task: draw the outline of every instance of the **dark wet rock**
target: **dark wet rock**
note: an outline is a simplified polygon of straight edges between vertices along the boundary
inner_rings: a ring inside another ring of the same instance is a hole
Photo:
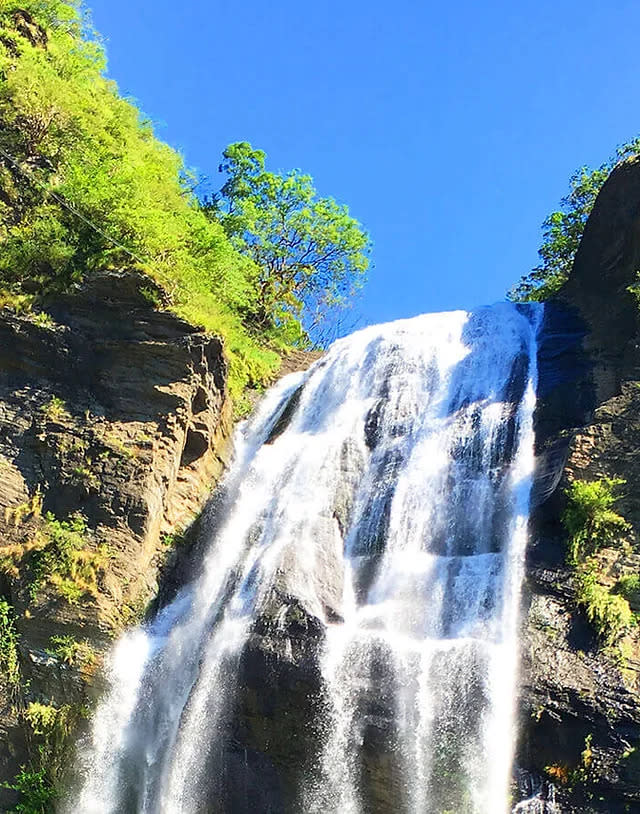
[[[303,385],[300,385],[292,394],[284,405],[271,430],[265,442],[267,444],[273,444],[278,437],[287,429],[298,407],[303,390]]]
[[[571,277],[554,301],[546,305],[539,352],[539,399],[535,417],[537,466],[525,589],[525,614],[520,709],[520,741],[515,762],[520,772],[539,780],[543,791],[552,780],[559,810],[566,814],[618,813],[640,811],[640,781],[635,756],[640,746],[640,650],[637,631],[626,636],[620,648],[603,648],[577,605],[573,570],[566,565],[566,536],[560,519],[565,505],[564,489],[571,478],[623,477],[628,484],[617,507],[637,531],[640,526],[640,356],[638,352],[638,307],[628,289],[635,284],[640,256],[640,161],[630,160],[615,169],[598,198],[579,249]],[[640,556],[611,551],[602,556],[599,580],[610,587],[622,571],[639,570]],[[628,544],[636,545],[633,533]]]
[[[301,811],[301,779],[314,771],[322,745],[323,695],[319,661],[324,640],[324,625],[308,613],[296,598],[274,592],[263,612],[256,620],[241,656],[237,676],[237,688],[227,735],[223,763],[226,780],[225,803],[221,810],[243,814],[255,811],[286,812]],[[258,783],[262,807],[255,809],[243,792]]]

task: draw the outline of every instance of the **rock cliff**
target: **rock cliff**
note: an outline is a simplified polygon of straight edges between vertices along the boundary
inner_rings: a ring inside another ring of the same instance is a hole
[[[220,342],[159,307],[164,293],[137,273],[111,272],[91,275],[77,291],[51,302],[35,318],[0,310],[0,595],[5,611],[4,644],[0,651],[0,780],[12,780],[20,764],[37,765],[37,748],[60,751],[62,738],[85,714],[101,653],[123,627],[139,619],[158,588],[158,578],[176,556],[181,536],[201,510],[224,466],[229,447],[231,420],[226,388],[226,366]],[[11,803],[13,793],[0,790],[0,809]],[[48,756],[63,764],[62,754]]]
[[[632,525],[625,545],[603,549],[599,557],[598,584],[610,588],[621,575],[638,573],[640,564],[634,531],[640,530],[640,369],[638,305],[632,289],[637,284],[640,265],[640,161],[626,161],[615,169],[601,191],[585,230],[570,278],[556,298],[547,305],[540,346],[540,379],[536,426],[538,469],[525,590],[526,612],[524,621],[520,741],[517,759],[522,796],[533,787],[540,787],[540,810],[582,814],[596,812],[640,811],[640,653],[638,632],[632,631],[614,646],[603,646],[577,601],[576,571],[567,564],[567,534],[561,522],[567,484],[576,479],[590,481],[606,477],[626,480],[617,509]],[[558,808],[550,806],[554,794]]]

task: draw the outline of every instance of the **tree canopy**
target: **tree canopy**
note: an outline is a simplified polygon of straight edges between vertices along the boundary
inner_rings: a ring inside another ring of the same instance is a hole
[[[255,316],[260,325],[291,323],[291,316],[304,319],[305,327],[311,331],[339,309],[344,308],[361,285],[369,263],[370,238],[358,222],[350,216],[347,207],[330,198],[318,198],[311,177],[295,169],[283,175],[265,170],[265,153],[246,142],[229,144],[224,152],[220,170],[227,176],[220,192],[209,204],[214,216],[219,219],[234,248],[252,259],[259,270]]]
[[[561,208],[548,216],[542,224],[543,238],[539,253],[541,262],[515,286],[509,292],[509,299],[516,301],[543,301],[556,293],[568,277],[588,218],[599,192],[614,166],[623,159],[640,153],[640,137],[619,147],[613,157],[595,170],[585,166],[576,171],[570,178],[570,193],[561,200]]]
[[[311,325],[304,308],[344,300],[366,266],[359,252],[367,242],[343,208],[329,199],[314,200],[310,178],[294,173],[282,178],[259,169],[252,173],[238,167],[239,150],[232,145],[224,154],[229,176],[221,194],[218,215],[192,194],[197,179],[177,152],[156,138],[151,124],[105,75],[105,52],[79,0],[4,0],[0,5],[0,305],[40,300],[74,285],[95,269],[137,267],[150,275],[167,290],[171,308],[188,320],[222,336],[231,366],[231,385],[237,394],[245,384],[265,382],[279,366],[278,350],[306,342],[300,319]],[[313,250],[306,256],[291,244],[304,239]]]

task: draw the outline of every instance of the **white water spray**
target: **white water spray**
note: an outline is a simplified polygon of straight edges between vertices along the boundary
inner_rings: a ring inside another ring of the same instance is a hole
[[[81,786],[66,807],[77,814],[168,814],[225,811],[221,782],[226,737],[240,658],[254,625],[273,593],[293,598],[325,627],[320,663],[326,703],[323,747],[312,770],[298,779],[296,814],[363,814],[378,810],[417,814],[504,814],[508,809],[508,789],[513,750],[518,614],[533,461],[533,414],[536,382],[535,335],[540,311],[504,304],[476,311],[429,315],[366,329],[336,343],[309,372],[286,377],[267,394],[254,418],[238,431],[235,462],[225,482],[226,501],[198,576],[154,621],[126,635],[114,648],[109,665],[110,689],[95,715],[92,737],[80,760]]]

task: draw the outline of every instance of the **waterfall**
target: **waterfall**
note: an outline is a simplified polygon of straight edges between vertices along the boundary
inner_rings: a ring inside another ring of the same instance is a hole
[[[292,811],[313,814],[363,814],[387,811],[421,814],[498,814],[507,812],[514,736],[518,616],[533,462],[533,416],[536,381],[536,332],[541,309],[504,304],[472,311],[432,314],[367,328],[337,342],[309,371],[285,377],[265,395],[254,416],[237,429],[234,457],[198,577],[149,622],[121,637],[107,661],[108,690],[95,713],[91,735],[78,749],[79,783],[64,809],[75,814],[188,814],[242,810],[224,803],[223,775],[242,656],[258,625],[286,630],[294,603],[300,616],[317,622],[321,693],[319,743],[311,765],[299,768]],[[286,810],[270,804],[264,811]]]

